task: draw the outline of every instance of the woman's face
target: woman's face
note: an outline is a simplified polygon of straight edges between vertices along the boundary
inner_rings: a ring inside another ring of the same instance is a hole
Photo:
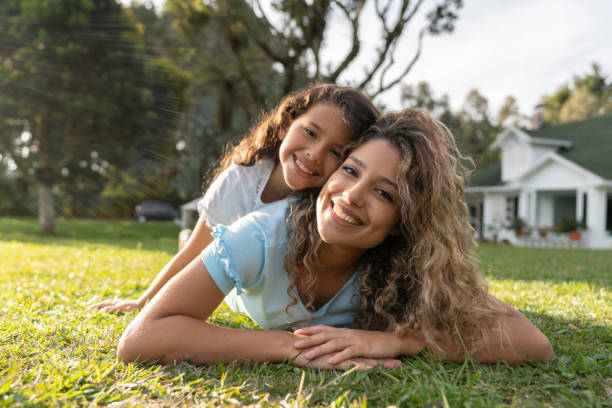
[[[320,193],[317,202],[317,228],[324,242],[353,248],[364,249],[373,248],[382,242],[395,228],[400,218],[399,193],[396,182],[398,169],[401,159],[400,151],[384,139],[375,139],[365,143],[353,151],[340,167],[332,174]]]

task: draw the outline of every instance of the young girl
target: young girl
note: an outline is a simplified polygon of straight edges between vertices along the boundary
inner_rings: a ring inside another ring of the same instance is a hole
[[[281,202],[250,214],[228,227],[217,227],[214,242],[178,276],[174,277],[131,323],[122,336],[118,348],[119,359],[126,362],[137,360],[168,362],[188,358],[200,364],[219,361],[292,361],[296,364],[325,368],[345,368],[356,363],[365,369],[381,364],[389,368],[401,363],[393,358],[399,355],[414,355],[427,346],[431,352],[452,361],[464,361],[467,351],[475,361],[497,361],[548,360],[554,357],[548,339],[520,313],[486,293],[473,255],[473,231],[469,226],[466,207],[461,197],[463,182],[458,172],[457,149],[451,136],[442,125],[416,110],[408,110],[398,114],[388,114],[371,127],[317,196],[309,193],[294,203]],[[264,330],[238,330],[212,325],[204,322],[230,290],[236,286],[243,308]],[[293,333],[285,330],[303,326]],[[285,223],[288,212],[293,222]]]
[[[161,271],[147,290],[137,300],[111,299],[97,303],[92,306],[108,312],[125,311],[142,308],[166,283],[202,251],[212,241],[211,230],[217,224],[228,225],[248,213],[285,198],[293,191],[322,186],[329,176],[340,164],[342,150],[349,141],[355,139],[375,121],[380,113],[366,95],[355,88],[325,84],[318,85],[286,97],[254,127],[244,140],[223,158],[212,183],[199,204],[200,216],[193,233],[187,243]]]

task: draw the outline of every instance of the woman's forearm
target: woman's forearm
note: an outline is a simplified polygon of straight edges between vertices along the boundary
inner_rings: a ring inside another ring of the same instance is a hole
[[[298,337],[290,332],[276,331],[232,329],[213,325],[192,317],[183,315],[174,315],[166,317],[151,319],[138,319],[130,325],[120,340],[118,354],[120,360],[125,362],[159,360],[166,363],[188,359],[198,364],[235,361],[241,363],[248,360],[257,362],[290,360],[299,353],[292,346]]]
[[[300,337],[290,332],[253,330],[240,330],[216,326],[205,322],[225,297],[214,282],[201,259],[196,258],[182,271],[169,281],[130,324],[121,337],[117,353],[120,360],[125,362],[138,361],[151,361],[159,359],[164,362],[168,362],[187,358],[199,363],[222,361],[279,361],[293,358],[299,352],[293,348],[293,343]]]

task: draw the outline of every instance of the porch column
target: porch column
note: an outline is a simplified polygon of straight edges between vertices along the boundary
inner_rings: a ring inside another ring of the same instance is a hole
[[[589,241],[588,246],[594,248],[605,247],[606,236],[605,225],[607,201],[607,195],[606,190],[592,187],[587,190],[587,230]]]
[[[529,210],[530,206],[529,202],[530,196],[529,191],[525,190],[521,190],[519,194],[518,207],[519,205],[518,212],[518,216],[526,222],[529,223]]]
[[[584,206],[584,195],[585,191],[581,189],[577,189],[576,192],[576,221],[581,222],[584,216],[583,210]]]
[[[537,191],[532,189],[529,193],[530,198],[529,199],[529,216],[527,220],[528,225],[533,227],[537,226]]]

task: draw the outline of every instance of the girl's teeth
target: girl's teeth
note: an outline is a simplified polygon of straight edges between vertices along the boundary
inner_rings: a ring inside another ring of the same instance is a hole
[[[298,166],[299,169],[307,174],[311,175],[315,175],[316,174],[305,167],[304,166],[296,157],[295,161]]]

